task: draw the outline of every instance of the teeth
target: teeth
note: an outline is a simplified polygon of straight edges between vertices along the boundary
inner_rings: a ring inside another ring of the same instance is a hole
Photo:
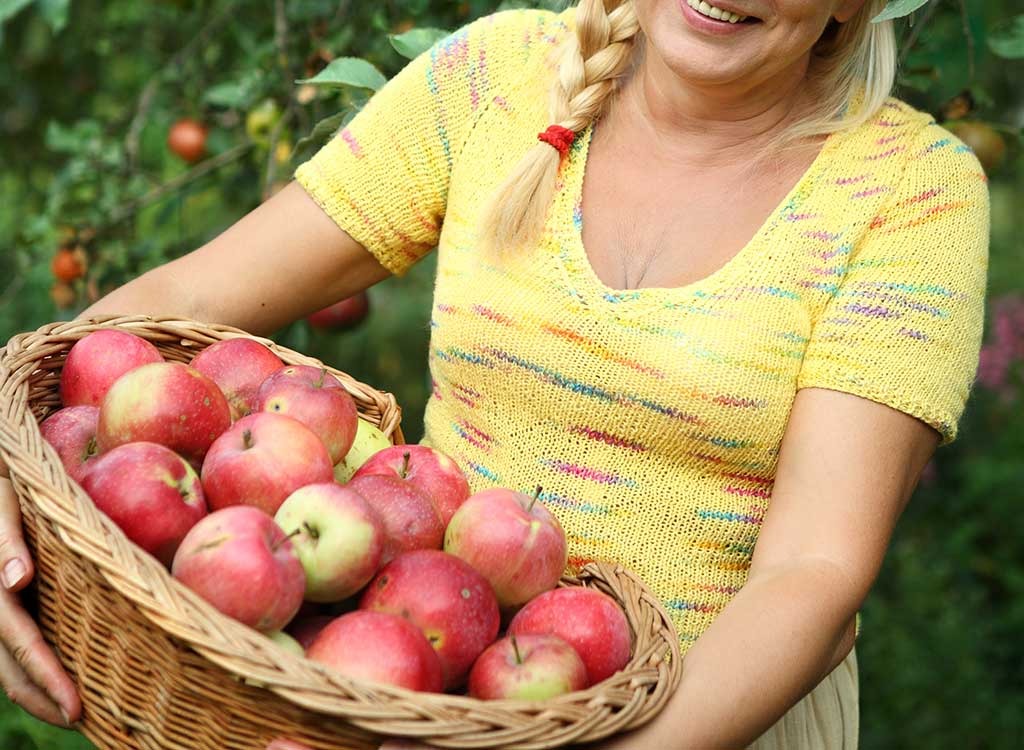
[[[686,0],[689,6],[701,14],[714,19],[734,24],[746,20],[748,16],[739,15],[722,9],[712,5],[704,0]]]

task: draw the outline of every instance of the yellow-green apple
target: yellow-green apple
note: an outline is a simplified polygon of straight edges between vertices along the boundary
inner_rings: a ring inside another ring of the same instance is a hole
[[[342,460],[336,463],[334,471],[335,480],[340,483],[344,483],[350,480],[354,474],[370,457],[379,451],[392,445],[391,440],[378,428],[360,417],[358,421],[357,431],[352,445]]]
[[[471,495],[468,482],[455,462],[445,454],[424,445],[397,445],[380,450],[362,465],[354,476],[358,477],[370,474],[390,474],[409,481],[423,491],[435,504],[443,524],[447,525],[455,511]]]
[[[357,430],[358,416],[354,401],[338,380],[325,369],[308,366],[289,366],[278,371],[261,384],[257,394],[257,410],[290,416],[305,424],[325,443],[331,456],[332,464],[341,460],[352,445]]]
[[[325,603],[339,601],[354,594],[368,583],[379,567],[386,534],[383,524],[377,513],[359,493],[332,482],[308,485],[297,490],[288,497],[276,512],[275,520],[286,533],[293,534],[292,541],[306,573],[306,601]]]
[[[308,658],[321,662],[350,678],[391,685],[418,691],[441,692],[441,666],[436,653],[416,626],[400,616],[380,612],[356,611],[341,616],[325,627],[307,650]]]
[[[206,375],[216,383],[227,399],[231,409],[232,418],[236,420],[256,410],[256,394],[261,384],[271,375],[284,367],[284,363],[265,345],[248,338],[235,338],[219,342],[208,347],[194,357],[189,365]]]
[[[490,586],[483,576],[462,560],[439,550],[418,550],[401,554],[383,568],[367,587],[360,602],[360,609],[396,614],[407,618],[421,630],[440,658],[444,689],[456,688],[463,683],[474,661],[497,636],[500,624],[498,605]]]
[[[306,651],[322,630],[337,618],[331,615],[310,615],[304,616],[300,613],[287,627],[285,632],[292,636]]]
[[[305,649],[294,637],[283,631],[272,631],[265,634],[269,639],[287,651],[300,657],[305,655]]]
[[[567,546],[565,534],[558,520],[534,497],[507,489],[493,488],[474,494],[460,506],[449,522],[445,533],[444,550],[468,562],[489,581],[503,610],[514,609],[557,585],[567,563]]]
[[[293,618],[302,603],[306,576],[291,542],[271,517],[259,509],[248,506],[236,506],[214,512],[195,525],[182,542],[173,560],[172,575],[225,614],[263,632],[280,630]]]
[[[361,292],[353,296],[345,299],[311,314],[306,318],[310,325],[316,328],[342,330],[354,327],[364,320],[369,311],[369,298],[366,292]]]
[[[161,362],[163,358],[155,346],[146,340],[124,331],[109,329],[103,329],[87,335],[74,344],[68,354],[61,373],[60,389],[62,401],[65,406],[85,405],[100,406],[107,392],[116,380],[126,373],[142,365]]]
[[[367,475],[353,478],[345,487],[360,494],[377,513],[383,524],[386,533],[381,564],[386,564],[402,552],[420,549],[440,549],[444,538],[444,526],[433,504],[427,496],[410,483],[394,476],[380,475]]]
[[[474,663],[469,676],[468,691],[472,697],[488,700],[501,699],[542,700],[587,688],[587,670],[573,647],[555,635],[528,635],[517,636],[513,635],[497,641],[489,646]]]
[[[145,441],[162,444],[178,453],[198,468],[210,446],[232,424],[227,401],[215,383],[203,374],[184,364],[162,362],[140,366],[120,377],[108,391],[100,408],[97,439],[101,453],[126,443]]]
[[[211,511],[237,505],[255,506],[272,516],[292,492],[306,485],[331,481],[333,468],[326,448],[317,436],[301,423],[287,416],[258,412],[242,418],[215,441],[208,453],[202,468],[202,481]]]
[[[59,410],[48,417],[40,424],[40,430],[44,439],[54,447],[66,471],[72,479],[81,484],[85,475],[94,464],[98,451],[96,437],[99,409],[93,406],[73,406]]]
[[[179,546],[188,533],[208,513],[198,475],[189,464],[167,447],[153,443],[139,442],[118,446],[98,458],[83,480],[83,487],[97,506],[123,530],[127,537],[165,564],[170,565]]]
[[[610,596],[593,589],[578,587],[566,587],[543,593],[526,604],[514,617],[508,627],[508,633],[518,637],[528,634],[553,634],[568,642],[578,653],[587,668],[588,683],[592,685],[602,681],[625,666],[630,658],[631,638],[629,625],[621,608]]]

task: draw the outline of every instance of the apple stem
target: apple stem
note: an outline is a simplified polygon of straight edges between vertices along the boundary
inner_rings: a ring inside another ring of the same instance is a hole
[[[98,450],[97,440],[95,436],[91,436],[86,446],[85,451],[84,459],[88,459],[93,457],[97,455],[99,451]]]
[[[318,532],[311,527],[308,522],[304,522],[303,527],[305,531],[312,539],[317,540],[319,536]],[[297,528],[293,534],[299,533],[302,530]]]
[[[251,430],[247,429],[243,431],[243,445],[245,449],[251,449],[253,446],[253,442]]]
[[[279,548],[286,542],[294,537],[298,535],[302,532],[302,528],[297,528],[292,532],[282,539],[272,547],[272,552],[276,553]]]
[[[510,638],[514,653],[517,665],[522,665],[523,661],[520,653],[515,635],[511,635]]]
[[[400,473],[401,479],[406,479],[408,475],[409,463],[410,463],[411,455],[408,451],[403,454],[403,461],[402,468]]]
[[[532,498],[526,510],[528,513],[531,512],[540,495],[542,491],[542,486],[538,485]]]
[[[320,377],[316,385],[317,388],[322,388],[324,384],[327,374],[326,367],[321,369]]]

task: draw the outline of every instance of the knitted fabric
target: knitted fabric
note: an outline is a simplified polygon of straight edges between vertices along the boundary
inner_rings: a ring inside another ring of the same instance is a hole
[[[611,289],[598,280],[581,242],[581,194],[591,130],[582,132],[563,161],[556,193],[540,244],[492,256],[478,250],[477,225],[484,203],[549,123],[548,92],[556,73],[553,50],[572,32],[573,12],[516,10],[487,17],[445,39],[406,68],[337,136],[297,172],[297,179],[335,221],[397,275],[437,246],[439,252],[429,358],[433,387],[425,418],[426,442],[457,459],[475,490],[497,485],[529,492],[542,485],[541,499],[565,525],[574,567],[592,559],[617,560],[643,577],[673,614],[684,649],[702,633],[745,582],[758,532],[769,506],[781,442],[797,390],[811,386],[855,394],[917,417],[952,441],[974,377],[981,338],[987,265],[988,201],[985,175],[969,149],[919,111],[891,99],[872,123],[828,139],[819,157],[739,254],[705,279],[677,288]]]

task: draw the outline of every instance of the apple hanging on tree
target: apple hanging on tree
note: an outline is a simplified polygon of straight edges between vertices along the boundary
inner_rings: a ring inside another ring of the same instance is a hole
[[[325,329],[342,330],[353,328],[362,322],[367,316],[369,312],[369,298],[367,292],[361,292],[353,296],[340,301],[309,315],[306,319],[309,324],[315,328]]]

